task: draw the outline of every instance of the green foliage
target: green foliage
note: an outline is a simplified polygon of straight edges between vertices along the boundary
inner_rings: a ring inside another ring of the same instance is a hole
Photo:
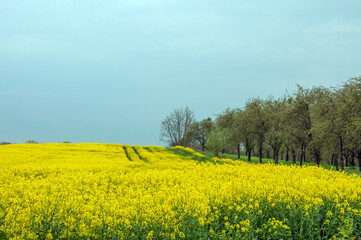
[[[217,129],[212,131],[211,131],[208,136],[208,139],[206,143],[206,148],[214,153],[215,156],[218,157],[220,152],[227,146],[227,137],[226,132],[225,130]]]
[[[172,153],[175,154],[183,156],[187,158],[188,159],[194,160],[202,162],[209,161],[211,160],[211,157],[208,156],[203,154],[200,154],[191,149],[186,148],[182,148],[172,147],[173,148],[168,148],[167,151]]]
[[[296,91],[290,95],[286,94],[283,98],[275,99],[271,97],[266,99],[256,98],[249,99],[243,108],[227,109],[216,117],[217,135],[214,131],[206,136],[213,138],[207,143],[212,151],[216,156],[223,149],[233,152],[237,150],[239,160],[241,149],[245,151],[251,162],[251,154],[258,157],[261,164],[263,157],[273,157],[274,162],[278,164],[280,154],[287,152],[288,159],[295,165],[297,160],[301,164],[308,164],[312,158],[314,164],[330,163],[338,169],[338,165],[344,171],[349,164],[355,170],[357,164],[361,172],[361,77],[350,78],[346,83],[336,87],[326,88],[322,86],[308,88],[298,85]]]
[[[188,134],[187,134],[189,138],[191,138],[190,142],[195,142],[196,145],[200,145],[200,146],[203,152],[205,149],[205,142],[206,144],[208,138],[207,136],[214,128],[214,124],[211,118],[206,118],[201,121],[197,121],[191,124]]]
[[[219,157],[235,160],[249,161],[248,160],[246,155],[241,155],[239,159],[236,154],[223,153],[225,154],[219,154]],[[350,166],[351,167],[345,167],[345,173],[353,175],[351,174],[361,175],[361,172],[356,169],[358,168],[354,167]],[[325,163],[323,163],[319,166],[327,169],[331,169],[335,170],[337,169],[333,166]],[[292,161],[279,160],[279,164],[286,165],[293,165]],[[258,164],[258,157],[251,157],[251,159],[250,163]],[[273,163],[275,162],[271,159],[265,158],[263,159],[264,163]],[[303,165],[306,166],[315,166],[315,163],[311,162],[304,162]],[[212,157],[213,153],[206,150],[205,154],[210,157]],[[299,161],[296,161],[296,165],[299,165]]]

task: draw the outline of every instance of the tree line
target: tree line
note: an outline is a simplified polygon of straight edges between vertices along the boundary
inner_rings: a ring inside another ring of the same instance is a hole
[[[243,107],[228,109],[217,115],[215,119],[207,118],[200,121],[196,121],[193,113],[188,107],[176,110],[164,119],[161,124],[161,140],[166,142],[171,146],[180,145],[205,150],[213,151],[216,156],[221,152],[232,152],[237,153],[239,159],[242,152],[251,160],[251,156],[257,156],[261,164],[264,157],[273,158],[276,165],[281,158],[294,164],[298,161],[300,165],[307,161],[312,161],[319,166],[321,162],[333,165],[338,169],[345,170],[345,166],[358,166],[361,172],[361,77],[355,77],[337,86],[329,87],[317,86],[308,88],[298,85],[296,90],[291,94],[286,94],[279,98],[270,97],[263,99],[259,97],[249,99]]]

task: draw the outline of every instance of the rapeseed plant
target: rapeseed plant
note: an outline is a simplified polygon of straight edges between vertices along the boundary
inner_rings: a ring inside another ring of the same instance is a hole
[[[152,146],[145,147],[114,144],[17,144],[0,146],[0,239],[131,239],[135,238],[148,239],[253,239],[257,238],[282,239],[305,239],[354,238],[361,237],[361,181],[360,177],[317,167],[299,167],[268,164],[258,165],[226,159],[211,159],[191,149],[177,147],[173,150]],[[185,151],[186,156],[175,153]]]

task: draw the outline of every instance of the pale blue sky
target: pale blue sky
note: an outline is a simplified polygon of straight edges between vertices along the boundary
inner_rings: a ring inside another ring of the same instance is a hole
[[[110,1],[72,0],[0,0],[0,141],[21,142],[32,139],[42,142],[57,142],[61,141],[125,143],[144,145],[164,145],[159,140],[160,121],[176,108],[187,106],[194,111],[198,120],[220,113],[228,107],[242,107],[248,98],[254,97],[281,96],[287,88],[290,93],[295,89],[295,83],[310,87],[317,85],[332,86],[345,81],[350,77],[361,75],[361,1],[311,0],[246,1],[238,0],[126,0]]]

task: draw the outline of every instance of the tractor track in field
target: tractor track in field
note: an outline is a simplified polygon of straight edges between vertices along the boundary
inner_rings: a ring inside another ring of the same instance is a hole
[[[137,155],[138,155],[139,159],[145,162],[149,162],[147,161],[141,157],[137,150],[133,147],[132,148]]]
[[[130,157],[129,159],[128,153],[125,147],[123,145],[123,149],[129,161],[131,161]]]

